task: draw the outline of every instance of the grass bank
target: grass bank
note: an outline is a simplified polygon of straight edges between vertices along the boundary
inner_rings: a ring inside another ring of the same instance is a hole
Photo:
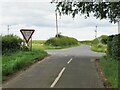
[[[101,52],[106,53],[107,51],[107,46],[108,45],[104,44],[101,43],[96,45],[92,44],[91,46],[91,50],[97,52]]]
[[[2,60],[2,72],[3,80],[5,80],[7,76],[13,73],[14,73],[19,70],[28,65],[32,64],[35,60],[35,58],[37,58],[41,59],[45,57],[46,55],[47,57],[47,53],[45,51],[38,49],[34,49],[31,51],[18,51],[11,53],[7,53],[3,55]]]
[[[118,61],[106,56],[102,57],[100,59],[100,65],[102,69],[103,70],[105,75],[111,83],[115,89],[116,88],[118,87]]]
[[[57,49],[61,49],[73,47],[80,45],[80,43],[76,44],[78,45],[73,45],[63,46],[59,46],[47,45],[45,44],[46,40],[33,40],[33,48],[45,50],[49,50],[53,49],[51,50]]]

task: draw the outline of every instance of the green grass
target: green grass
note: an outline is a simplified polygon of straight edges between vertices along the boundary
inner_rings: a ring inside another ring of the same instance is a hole
[[[45,42],[45,45],[53,46],[57,47],[56,46],[64,47],[68,46],[67,47],[69,46],[78,45],[78,43],[79,43],[77,39],[71,37],[60,35],[58,36],[60,37],[53,37],[49,39]]]
[[[35,44],[44,44],[46,40],[32,40],[32,43]]]
[[[106,56],[102,57],[101,56],[100,63],[101,67],[109,81],[111,82],[115,89],[116,88],[118,87],[118,61]]]
[[[32,42],[33,46],[33,48],[45,50],[57,49],[61,49],[73,47],[80,45],[81,44],[76,45],[64,46],[57,46],[47,45],[43,44],[45,43],[45,40],[33,40],[33,44]]]
[[[3,80],[5,80],[8,75],[13,73],[21,69],[26,66],[31,64],[35,58],[41,58],[41,59],[46,56],[47,56],[47,53],[42,50],[38,49],[34,49],[31,51],[19,51],[12,53],[8,53],[4,55],[3,54],[2,61],[2,70]]]
[[[97,52],[101,52],[106,53],[107,51],[107,45],[105,44],[100,43],[96,42],[98,40],[96,39],[92,40],[90,40],[80,41],[80,45],[81,44],[91,45],[91,50]]]
[[[100,44],[95,45],[97,44],[92,44],[91,50],[97,52],[102,52],[106,53],[107,51],[107,45],[103,44],[100,43]]]
[[[26,66],[30,65],[33,61],[35,58],[42,58],[48,55],[46,54],[48,53],[44,52],[44,50],[51,49],[60,49],[72,47],[77,46],[79,45],[64,46],[53,46],[49,45],[49,46],[44,44],[45,42],[45,40],[33,40],[32,43],[33,41],[32,45],[33,49],[32,51],[19,51],[11,52],[11,53],[9,52],[2,55],[2,72],[3,80],[6,80],[6,76],[7,77],[11,74],[12,74],[21,69],[25,67]]]

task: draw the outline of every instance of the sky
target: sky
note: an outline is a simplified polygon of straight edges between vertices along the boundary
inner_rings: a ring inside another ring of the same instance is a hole
[[[50,3],[51,0],[44,0],[44,2],[39,0],[10,0],[0,0],[2,2],[0,6],[0,34],[4,35],[8,34],[8,27],[6,26],[10,25],[9,34],[14,34],[19,36],[22,38],[23,38],[21,32],[20,34],[20,29],[34,29],[35,31],[35,32],[32,37],[35,40],[45,40],[55,36],[56,32],[55,21],[55,5]],[[97,25],[97,31],[98,31],[97,35],[98,37],[102,35],[108,35],[117,34],[118,32],[118,25],[113,23],[110,23],[109,20],[105,19],[101,20],[97,19],[96,18],[92,16],[89,18],[85,19],[84,16],[77,15],[74,19],[73,19],[71,15],[67,16],[66,14],[65,16],[61,16],[61,19],[58,15],[58,29],[61,34],[64,35],[68,36],[73,37],[79,40],[91,40],[95,38],[95,30]]]

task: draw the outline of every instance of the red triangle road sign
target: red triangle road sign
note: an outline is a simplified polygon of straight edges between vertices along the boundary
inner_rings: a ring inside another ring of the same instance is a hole
[[[20,31],[22,34],[26,42],[27,43],[28,43],[33,34],[35,30],[33,29],[21,29]]]

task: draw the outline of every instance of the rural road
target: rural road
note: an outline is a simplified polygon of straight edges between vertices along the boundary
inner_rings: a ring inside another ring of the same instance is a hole
[[[52,54],[52,56],[48,57],[41,61],[33,65],[27,70],[18,75],[9,81],[7,83],[3,84],[3,88],[103,88],[103,85],[99,77],[95,67],[94,60],[95,59],[105,54],[99,53],[97,53],[90,50],[90,46],[86,45],[82,45],[80,46],[79,46],[71,48],[59,50],[45,50],[50,54]]]

